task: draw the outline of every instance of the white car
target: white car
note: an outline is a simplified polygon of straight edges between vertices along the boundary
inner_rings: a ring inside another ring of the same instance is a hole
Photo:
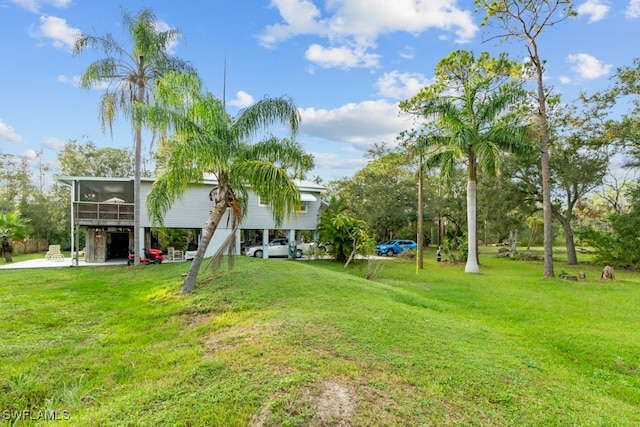
[[[284,238],[276,238],[271,241],[268,246],[268,257],[288,257],[289,255],[288,239]],[[245,254],[252,257],[261,258],[263,257],[263,245],[259,246],[254,246],[246,248]],[[303,251],[307,249],[310,245],[303,243],[296,243],[296,251],[295,258],[301,258],[303,254]]]

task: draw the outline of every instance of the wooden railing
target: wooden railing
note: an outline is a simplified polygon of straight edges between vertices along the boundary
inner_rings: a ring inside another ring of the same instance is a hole
[[[115,204],[111,203],[87,202],[74,202],[74,216],[77,221],[87,220],[93,223],[101,221],[112,223],[113,222],[133,222],[134,218],[134,205],[131,203],[119,203]]]

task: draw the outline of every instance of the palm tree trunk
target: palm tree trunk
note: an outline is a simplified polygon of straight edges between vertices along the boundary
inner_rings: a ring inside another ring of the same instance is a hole
[[[551,188],[550,165],[548,146],[547,119],[546,114],[546,97],[544,92],[543,79],[543,71],[535,42],[531,43],[533,52],[530,56],[535,66],[537,81],[538,113],[538,121],[540,136],[541,170],[542,178],[543,216],[544,252],[544,278],[555,278],[553,262],[553,242],[552,221],[553,217],[551,199]]]
[[[134,258],[134,266],[139,264],[139,260],[142,252],[140,238],[140,225],[141,203],[141,143],[142,135],[141,126],[136,125],[135,134],[135,163],[134,168],[135,172],[134,181]]]
[[[467,211],[468,233],[468,251],[467,262],[465,268],[465,272],[474,274],[479,273],[479,267],[477,261],[477,242],[476,203],[476,181],[469,179],[467,185]]]
[[[135,124],[135,129],[134,178],[134,249],[135,253],[134,258],[134,266],[139,265],[139,258],[142,251],[142,245],[140,239],[140,226],[141,204],[141,157],[142,135],[142,128],[140,124]],[[144,79],[140,78],[138,84],[135,102],[140,104],[144,103],[145,93],[145,86]],[[138,76],[144,76],[144,57],[140,55],[138,66]]]
[[[180,294],[185,294],[189,292],[194,288],[199,270],[204,259],[205,254],[209,244],[226,210],[230,192],[227,186],[219,183],[219,192],[216,199],[214,207],[211,212],[209,219],[205,227],[202,238],[197,250]]]
[[[417,250],[417,269],[424,269],[423,256],[423,244],[424,240],[423,235],[424,234],[423,227],[423,182],[422,159],[422,153],[420,153],[419,158],[418,183],[418,210],[417,239],[416,241],[418,245]]]

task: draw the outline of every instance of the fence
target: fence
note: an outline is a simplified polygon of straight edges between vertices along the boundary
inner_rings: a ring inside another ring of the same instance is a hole
[[[49,242],[45,239],[34,239],[28,238],[21,241],[14,241],[13,244],[14,252],[23,254],[28,253],[33,253],[48,250]]]

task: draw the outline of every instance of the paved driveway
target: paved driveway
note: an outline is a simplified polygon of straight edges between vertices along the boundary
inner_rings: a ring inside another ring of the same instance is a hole
[[[14,269],[37,268],[58,268],[74,266],[75,268],[75,262],[72,266],[72,258],[66,258],[61,261],[46,260],[42,258],[40,259],[34,259],[25,261],[8,263],[4,262],[0,264],[0,269]],[[95,266],[93,267],[112,265],[126,265],[127,260],[123,259],[119,259],[117,260],[112,260],[102,263],[87,263],[83,260],[79,260],[78,266]]]

